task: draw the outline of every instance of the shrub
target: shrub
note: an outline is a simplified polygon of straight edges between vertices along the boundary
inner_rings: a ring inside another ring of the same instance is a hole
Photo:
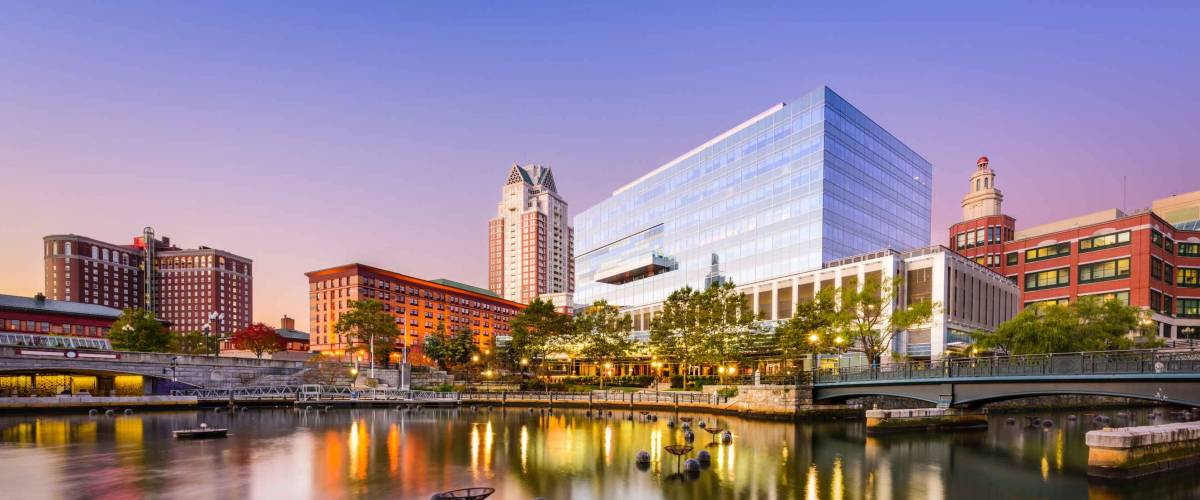
[[[726,398],[731,398],[737,396],[738,392],[737,387],[725,387],[718,390],[717,393],[720,396]]]

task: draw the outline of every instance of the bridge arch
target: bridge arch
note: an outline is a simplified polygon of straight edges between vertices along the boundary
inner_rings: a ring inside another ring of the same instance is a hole
[[[813,401],[842,401],[856,397],[879,396],[900,397],[943,405],[976,407],[989,403],[1040,396],[1081,395],[1119,397],[1186,406],[1200,406],[1200,376],[1148,376],[1072,377],[1031,378],[1020,381],[1009,379],[984,379],[938,380],[816,385],[813,390]]]
[[[172,379],[170,372],[164,373],[151,369],[113,370],[82,368],[49,367],[41,368],[19,368],[7,367],[0,369],[0,396],[20,396],[41,395],[45,396],[59,394],[64,390],[74,394],[86,393],[94,395],[114,394],[119,395],[170,394],[170,390],[197,388],[195,385]]]

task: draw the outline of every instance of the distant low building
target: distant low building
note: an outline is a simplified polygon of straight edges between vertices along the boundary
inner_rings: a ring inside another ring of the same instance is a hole
[[[66,301],[50,300],[40,293],[31,298],[11,295],[0,295],[0,345],[14,345],[95,349],[111,350],[111,344],[106,337],[111,326],[120,316],[121,310],[104,306]]]
[[[263,358],[291,360],[299,360],[308,359],[310,352],[310,335],[306,332],[295,330],[295,319],[284,315],[280,320],[280,327],[275,329],[276,333],[282,337],[285,343],[283,349],[269,354],[264,354]],[[256,357],[253,352],[246,350],[240,350],[235,347],[232,340],[227,338],[221,342],[221,356],[232,357]]]

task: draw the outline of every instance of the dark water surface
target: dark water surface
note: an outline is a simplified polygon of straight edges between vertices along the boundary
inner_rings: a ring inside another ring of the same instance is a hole
[[[1085,435],[1093,412],[1076,412],[1079,422],[1068,421],[1066,413],[1052,414],[1053,428],[1026,428],[1020,415],[993,415],[989,430],[866,437],[862,422],[784,423],[691,414],[734,432],[732,444],[709,446],[709,434],[697,431],[695,446],[712,454],[711,465],[694,478],[675,477],[676,458],[662,451],[665,445],[682,443],[681,431],[667,427],[665,411],[658,422],[625,419],[627,412],[615,411],[612,418],[588,418],[582,410],[557,410],[551,415],[512,408],[505,410],[338,410],[306,413],[285,409],[258,409],[235,414],[204,412],[141,413],[130,416],[0,416],[0,497],[5,498],[428,498],[433,492],[470,486],[496,487],[495,499],[651,499],[660,498],[847,499],[1128,498],[1200,498],[1200,469],[1114,486],[1087,480]],[[175,441],[170,431],[202,423],[231,429],[227,440]],[[633,463],[636,452],[649,451],[655,462],[645,471]],[[1147,424],[1149,410],[1132,410],[1132,423]],[[1114,410],[1100,412],[1124,423]],[[1023,423],[1007,425],[1009,416]]]

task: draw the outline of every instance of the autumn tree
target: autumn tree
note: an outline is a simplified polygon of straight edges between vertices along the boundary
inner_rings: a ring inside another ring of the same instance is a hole
[[[262,323],[255,323],[235,332],[232,338],[232,343],[236,349],[253,352],[258,359],[265,353],[273,353],[283,349],[286,344],[284,339],[272,328]]]
[[[573,328],[571,316],[556,312],[552,303],[535,297],[526,307],[515,315],[510,322],[512,338],[508,346],[513,356],[530,365],[540,375],[545,377],[549,357],[555,345],[570,337]],[[548,390],[548,377],[545,381]]]
[[[370,378],[374,378],[374,362],[377,357],[387,358],[394,349],[396,339],[400,333],[391,314],[384,310],[384,304],[380,301],[368,299],[366,300],[352,300],[348,301],[349,310],[341,314],[334,326],[335,333],[348,336],[352,339],[367,346],[371,372]]]
[[[143,352],[168,352],[172,342],[172,335],[154,316],[152,312],[135,308],[126,308],[109,329],[108,337],[114,349],[119,350]]]

